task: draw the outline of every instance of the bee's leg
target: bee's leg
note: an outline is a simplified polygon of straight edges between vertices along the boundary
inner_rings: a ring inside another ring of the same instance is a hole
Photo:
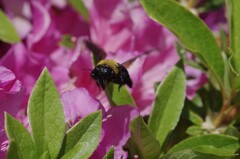
[[[120,91],[121,86],[122,88],[122,84],[119,84],[118,91],[119,93]]]
[[[100,87],[101,87],[98,80],[97,82],[96,80],[96,83],[99,89],[99,92],[101,90]]]
[[[104,84],[104,87],[107,87],[108,83],[108,81],[107,80],[103,80]]]
[[[101,78],[99,81],[99,83],[102,89],[104,90],[105,88],[105,80]]]

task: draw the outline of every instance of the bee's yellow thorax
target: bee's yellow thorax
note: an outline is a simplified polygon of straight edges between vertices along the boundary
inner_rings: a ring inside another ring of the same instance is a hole
[[[119,71],[117,67],[118,65],[116,61],[112,60],[102,60],[98,62],[97,66],[100,65],[105,65],[103,64],[110,66],[113,70],[116,75],[117,73],[118,75]]]

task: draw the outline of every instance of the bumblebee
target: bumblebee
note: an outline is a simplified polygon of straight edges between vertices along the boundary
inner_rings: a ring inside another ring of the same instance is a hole
[[[107,60],[102,59],[106,57],[106,53],[96,45],[90,41],[88,40],[84,40],[85,44],[89,50],[91,50],[93,54],[95,57],[96,67],[92,70],[91,75],[91,76],[96,82],[96,83],[100,90],[100,87],[104,90],[107,85],[111,82],[117,84],[119,84],[119,89],[122,88],[120,87],[126,84],[126,85],[131,88],[132,86],[132,81],[127,70],[123,65],[124,64],[120,64],[113,60],[105,59]]]
[[[101,60],[97,65],[92,71],[91,73],[91,77],[95,80],[99,88],[101,87],[104,90],[107,84],[111,82],[118,84],[119,84],[119,89],[120,89],[122,85],[127,84],[131,89],[132,85],[132,81],[126,68],[113,60]]]

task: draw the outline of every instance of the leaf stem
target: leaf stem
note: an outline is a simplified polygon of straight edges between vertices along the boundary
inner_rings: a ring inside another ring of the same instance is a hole
[[[219,113],[215,119],[214,118],[213,124],[214,124],[216,128],[220,126],[220,125],[228,114],[229,114],[230,111],[228,111],[230,107],[230,100],[224,100],[223,105]]]

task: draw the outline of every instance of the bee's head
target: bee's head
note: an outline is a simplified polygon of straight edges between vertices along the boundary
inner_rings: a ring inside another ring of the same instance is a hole
[[[101,74],[101,68],[97,66],[97,67],[94,68],[91,73],[91,77],[96,80],[96,79],[100,78]]]

